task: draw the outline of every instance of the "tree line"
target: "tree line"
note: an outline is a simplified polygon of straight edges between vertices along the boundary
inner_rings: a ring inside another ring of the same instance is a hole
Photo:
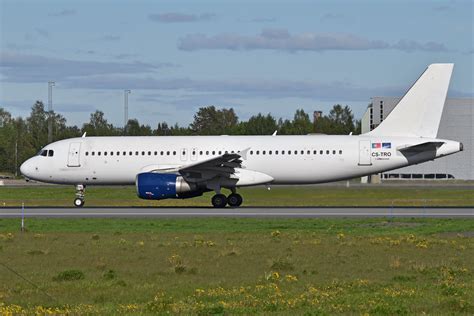
[[[195,135],[270,135],[276,131],[281,135],[303,135],[312,133],[333,134],[360,134],[360,121],[355,121],[351,110],[348,106],[334,105],[328,115],[321,116],[314,122],[304,110],[300,109],[296,111],[292,120],[276,118],[270,114],[259,113],[251,117],[246,121],[239,119],[233,108],[225,108],[219,109],[214,106],[201,107],[194,115],[193,122],[186,127],[179,126],[178,124],[170,125],[166,122],[158,122],[155,128],[141,123],[136,119],[130,119],[125,127],[117,127],[107,121],[103,112],[98,110],[90,114],[90,120],[81,127],[67,125],[66,119],[60,114],[46,111],[43,102],[37,100],[32,107],[30,115],[25,119],[21,117],[14,117],[0,106],[0,172],[17,173],[20,164],[32,156],[48,143],[48,120],[51,119],[53,131],[53,141],[80,136],[86,132],[88,136],[172,136]]]

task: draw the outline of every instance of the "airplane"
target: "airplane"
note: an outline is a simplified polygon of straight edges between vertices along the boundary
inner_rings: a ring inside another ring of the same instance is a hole
[[[85,199],[85,187],[91,185],[135,185],[138,197],[146,200],[185,199],[200,196],[207,192],[214,191],[211,202],[215,208],[239,207],[244,200],[237,190],[242,187],[262,185],[290,185],[313,184],[344,180],[378,173],[432,160],[462,151],[463,143],[436,138],[454,64],[431,64],[406,93],[386,119],[370,132],[359,135],[311,135],[289,136],[279,135],[253,136],[137,136],[89,137],[85,136],[57,141],[44,147],[39,153],[22,164],[20,170],[25,177],[38,181],[59,184],[73,184],[76,188],[75,207],[83,207]],[[222,193],[222,189],[228,189],[231,193],[227,196]]]

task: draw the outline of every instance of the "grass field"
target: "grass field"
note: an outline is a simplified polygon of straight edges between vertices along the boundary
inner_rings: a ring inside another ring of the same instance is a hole
[[[28,232],[20,233],[18,219],[0,219],[0,314],[45,314],[49,312],[60,314],[165,314],[170,313],[207,315],[212,314],[300,314],[313,315],[352,314],[389,315],[422,314],[474,314],[474,221],[465,219],[397,219],[388,221],[383,219],[258,219],[216,218],[205,219],[27,219]]]
[[[401,186],[397,187],[371,186],[360,186],[347,188],[339,186],[314,186],[282,187],[274,186],[269,192],[265,187],[245,188],[238,190],[244,196],[244,206],[392,206],[474,206],[474,194],[472,188],[460,187],[431,187],[427,186],[411,187]],[[208,193],[201,197],[184,200],[172,200],[153,201],[141,200],[136,195],[134,186],[128,187],[91,187],[86,190],[86,206],[209,206],[212,194]],[[40,187],[32,186],[30,187],[0,187],[0,206],[20,206],[23,201],[26,206],[71,206],[74,198],[74,187],[52,186]]]

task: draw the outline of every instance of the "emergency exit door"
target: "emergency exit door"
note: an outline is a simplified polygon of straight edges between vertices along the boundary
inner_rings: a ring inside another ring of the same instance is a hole
[[[371,165],[371,150],[370,146],[371,146],[370,140],[363,140],[359,141],[359,165],[362,166],[367,166]]]
[[[81,143],[77,142],[72,142],[74,143],[70,143],[69,147],[68,160],[68,164],[67,162],[68,167],[80,167],[80,151]]]

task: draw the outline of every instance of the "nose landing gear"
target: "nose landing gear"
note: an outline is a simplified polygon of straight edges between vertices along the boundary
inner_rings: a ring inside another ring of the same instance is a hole
[[[81,184],[77,184],[79,185],[76,185],[76,197],[74,200],[74,206],[78,207],[82,207],[84,205],[85,191],[85,186]]]

